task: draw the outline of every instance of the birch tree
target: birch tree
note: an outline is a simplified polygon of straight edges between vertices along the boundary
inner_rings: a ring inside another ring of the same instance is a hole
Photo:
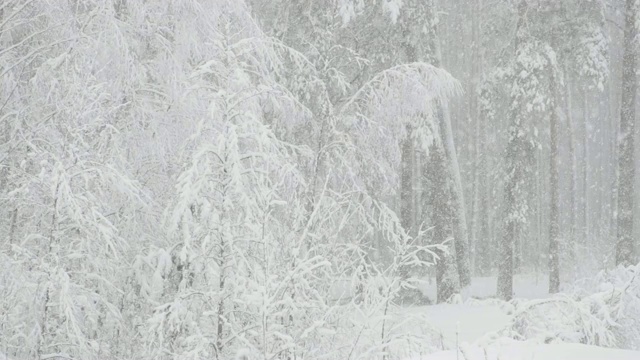
[[[81,8],[57,7],[31,2],[13,2],[3,6],[3,10],[11,10],[3,21],[14,42],[2,51],[2,79],[8,79],[13,91],[4,100],[8,115],[9,142],[4,144],[8,158],[0,158],[7,175],[2,200],[21,206],[14,209],[13,218],[22,225],[13,234],[14,242],[9,244],[10,257],[5,258],[9,267],[3,268],[3,279],[16,278],[2,286],[4,302],[13,305],[4,318],[12,326],[1,329],[11,356],[23,358],[79,357],[93,359],[110,356],[115,350],[109,340],[121,326],[121,316],[115,304],[119,296],[118,282],[129,245],[120,232],[123,218],[131,214],[135,206],[143,203],[139,186],[123,165],[124,154],[119,151],[120,99],[111,97],[114,93],[107,80],[110,76],[101,36],[110,39],[112,19],[103,4]],[[86,76],[100,67],[102,71]],[[40,20],[31,23],[30,16]]]

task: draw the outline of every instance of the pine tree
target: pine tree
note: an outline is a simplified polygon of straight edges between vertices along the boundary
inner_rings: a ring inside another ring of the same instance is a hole
[[[506,216],[500,262],[499,291],[502,298],[510,298],[514,262],[518,254],[514,254],[514,246],[520,253],[528,220],[530,194],[527,193],[528,172],[532,167],[535,147],[542,146],[537,137],[542,124],[536,117],[541,116],[549,118],[551,161],[549,174],[551,191],[549,228],[551,290],[555,292],[559,285],[560,260],[561,251],[566,247],[560,246],[559,215],[559,174],[557,168],[560,155],[558,123],[565,105],[561,90],[564,86],[563,64],[582,74],[600,88],[606,78],[606,40],[602,37],[600,3],[594,2],[585,7],[581,2],[545,2],[531,3],[527,1],[519,1],[517,9],[517,20],[514,40],[515,52],[512,59],[504,59],[505,65],[498,68],[482,91],[484,114],[494,117],[497,109],[489,103],[496,100],[495,91],[488,88],[496,82],[508,81],[509,113],[510,122],[507,141],[505,198]]]
[[[525,115],[527,110],[524,106],[529,106],[524,97],[538,90],[527,86],[529,77],[525,78],[519,76],[521,71],[526,71],[530,77],[537,64],[531,58],[532,43],[527,42],[525,23],[525,17],[528,10],[528,4],[526,0],[521,0],[518,4],[518,21],[516,31],[516,51],[514,68],[511,73],[515,75],[514,86],[511,91],[511,97],[509,113],[510,118],[506,156],[506,176],[505,193],[506,215],[500,249],[499,271],[497,288],[499,297],[506,300],[512,299],[513,293],[514,250],[516,241],[522,236],[527,219],[528,205],[525,191],[528,174],[528,170],[531,166],[532,151],[530,139],[525,136],[528,132]]]

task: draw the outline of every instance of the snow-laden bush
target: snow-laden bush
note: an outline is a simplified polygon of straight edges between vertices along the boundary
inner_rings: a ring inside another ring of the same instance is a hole
[[[600,272],[597,276],[574,284],[573,289],[569,292],[558,294],[550,298],[531,300],[516,299],[508,302],[492,299],[479,301],[483,303],[490,301],[493,305],[500,301],[499,306],[513,316],[510,324],[505,328],[486,337],[483,342],[492,343],[501,338],[506,337],[521,341],[528,340],[547,343],[560,342],[580,343],[608,347],[617,347],[631,349],[638,349],[640,336],[640,280],[637,276],[639,266],[619,267],[613,270]]]
[[[607,316],[612,325],[611,330],[617,341],[617,346],[622,348],[640,350],[640,264],[627,267],[620,266],[612,270],[601,271],[594,277],[582,280],[576,283],[573,290],[576,295],[592,301],[593,311],[603,318]]]
[[[332,301],[340,304],[333,309],[338,316],[334,324],[336,332],[330,347],[335,359],[367,359],[380,358],[390,360],[431,353],[437,335],[431,328],[426,318],[417,314],[409,314],[403,306],[401,293],[415,288],[417,279],[409,277],[405,279],[403,270],[409,268],[425,268],[433,265],[434,250],[438,246],[422,245],[419,239],[410,237],[402,228],[395,213],[383,204],[372,202],[375,216],[365,215],[371,231],[379,233],[383,244],[391,255],[387,262],[373,262],[361,248],[344,251],[359,259],[344,268],[340,283],[331,287]]]
[[[601,294],[595,294],[581,300],[572,298],[563,293],[552,298],[519,302],[513,302],[513,316],[510,326],[504,330],[506,336],[519,340],[535,339],[547,343],[560,341],[605,346],[615,346],[615,337],[611,329],[615,324],[612,320],[609,307],[602,301]]]

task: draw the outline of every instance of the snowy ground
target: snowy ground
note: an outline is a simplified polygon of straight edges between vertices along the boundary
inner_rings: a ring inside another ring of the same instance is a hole
[[[515,300],[509,304],[495,299],[496,277],[482,277],[474,278],[464,297],[445,304],[396,308],[391,316],[391,332],[409,334],[423,340],[418,340],[428,346],[415,349],[406,347],[402,341],[387,348],[397,358],[436,360],[583,360],[640,360],[640,352],[584,345],[584,336],[591,336],[591,343],[615,345],[615,341],[606,344],[597,329],[606,328],[606,324],[591,328],[585,324],[595,321],[587,314],[593,311],[603,314],[597,307],[604,304],[597,296],[581,302],[565,293],[553,297],[549,295],[547,277],[539,275],[517,275],[514,279]],[[352,299],[353,287],[349,279],[334,283],[333,291],[335,299],[339,301]],[[383,318],[372,313],[359,317],[374,338],[379,335]],[[436,286],[434,280],[427,279],[417,287],[433,302],[436,298]],[[518,336],[514,335],[514,326],[526,328]],[[369,279],[376,284],[384,285],[384,279]],[[607,289],[605,299],[611,301],[613,293]],[[518,342],[511,338],[521,338],[530,340]],[[365,353],[358,360],[370,359]],[[626,279],[622,288],[629,288]]]
[[[640,352],[567,343],[542,344],[534,342],[520,342],[509,339],[502,339],[489,341],[487,335],[503,328],[508,325],[511,318],[505,310],[496,305],[478,305],[467,303],[463,304],[443,304],[412,308],[408,311],[418,314],[424,314],[436,331],[440,333],[444,342],[441,346],[447,349],[460,349],[458,353],[454,350],[444,351],[411,358],[407,360],[561,360],[640,360]]]
[[[412,308],[407,311],[414,313],[424,314],[427,318],[430,324],[440,336],[444,342],[444,348],[455,348],[456,340],[460,343],[474,343],[489,333],[501,329],[508,325],[511,317],[503,310],[496,305],[471,305],[467,303],[463,304],[442,304]]]
[[[490,347],[462,347],[458,354],[454,351],[447,351],[410,359],[411,360],[528,360],[636,360],[640,359],[640,352],[616,349],[610,349],[599,347],[580,344],[535,344],[523,342],[517,343],[513,343]]]
[[[496,301],[476,301],[472,299],[459,304],[444,304],[407,308],[408,315],[422,315],[429,321],[431,330],[438,334],[441,342],[438,346],[442,349],[459,349],[459,351],[449,350],[408,358],[410,360],[537,360],[640,360],[640,352],[569,343],[555,343],[547,344],[536,341],[521,342],[495,336],[496,332],[508,326],[512,318],[511,311]],[[540,299],[548,297],[546,278],[532,276],[519,276],[515,279],[514,288],[517,297],[523,299]],[[493,297],[495,293],[495,278],[474,278],[470,290],[470,295],[475,298],[486,298]],[[429,298],[435,298],[435,284],[426,283],[421,289]]]
[[[514,293],[516,298],[529,299],[533,299],[544,298],[548,296],[548,278],[542,275],[526,274],[527,275],[519,274],[514,276]],[[481,299],[494,297],[496,293],[497,280],[496,277],[475,277],[472,281],[469,291],[470,296]],[[436,299],[436,284],[434,279],[426,280],[419,289],[430,299]]]
[[[548,280],[546,276],[529,274],[525,275],[520,274],[514,276],[514,292],[516,298],[527,299],[536,299],[548,297]],[[472,279],[472,283],[468,290],[468,295],[478,299],[482,299],[495,297],[496,291],[497,281],[496,277],[477,277]],[[354,294],[352,293],[353,287],[349,278],[342,281],[336,281],[332,287],[332,296],[335,301],[350,299]],[[418,285],[421,292],[433,302],[435,302],[437,293],[435,279],[431,279],[427,278]],[[385,281],[380,279],[369,281],[379,282],[381,286],[385,286]]]

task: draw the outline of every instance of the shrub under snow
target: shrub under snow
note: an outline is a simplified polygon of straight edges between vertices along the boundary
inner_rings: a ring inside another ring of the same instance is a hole
[[[595,277],[576,283],[574,292],[579,296],[592,293],[585,298],[592,300],[594,311],[604,316],[608,316],[612,324],[610,328],[616,339],[616,346],[628,349],[640,350],[640,264],[627,267],[620,266],[612,270],[601,271]]]
[[[604,271],[589,280],[576,283],[572,291],[544,299],[527,300],[515,299],[507,303],[494,299],[481,301],[500,302],[502,307],[513,316],[509,325],[503,329],[487,336],[484,343],[492,343],[503,337],[519,340],[530,340],[547,343],[563,342],[578,343],[608,347],[617,347],[636,350],[640,348],[640,279],[637,275],[640,269],[640,265],[628,267],[619,267],[610,271]]]

